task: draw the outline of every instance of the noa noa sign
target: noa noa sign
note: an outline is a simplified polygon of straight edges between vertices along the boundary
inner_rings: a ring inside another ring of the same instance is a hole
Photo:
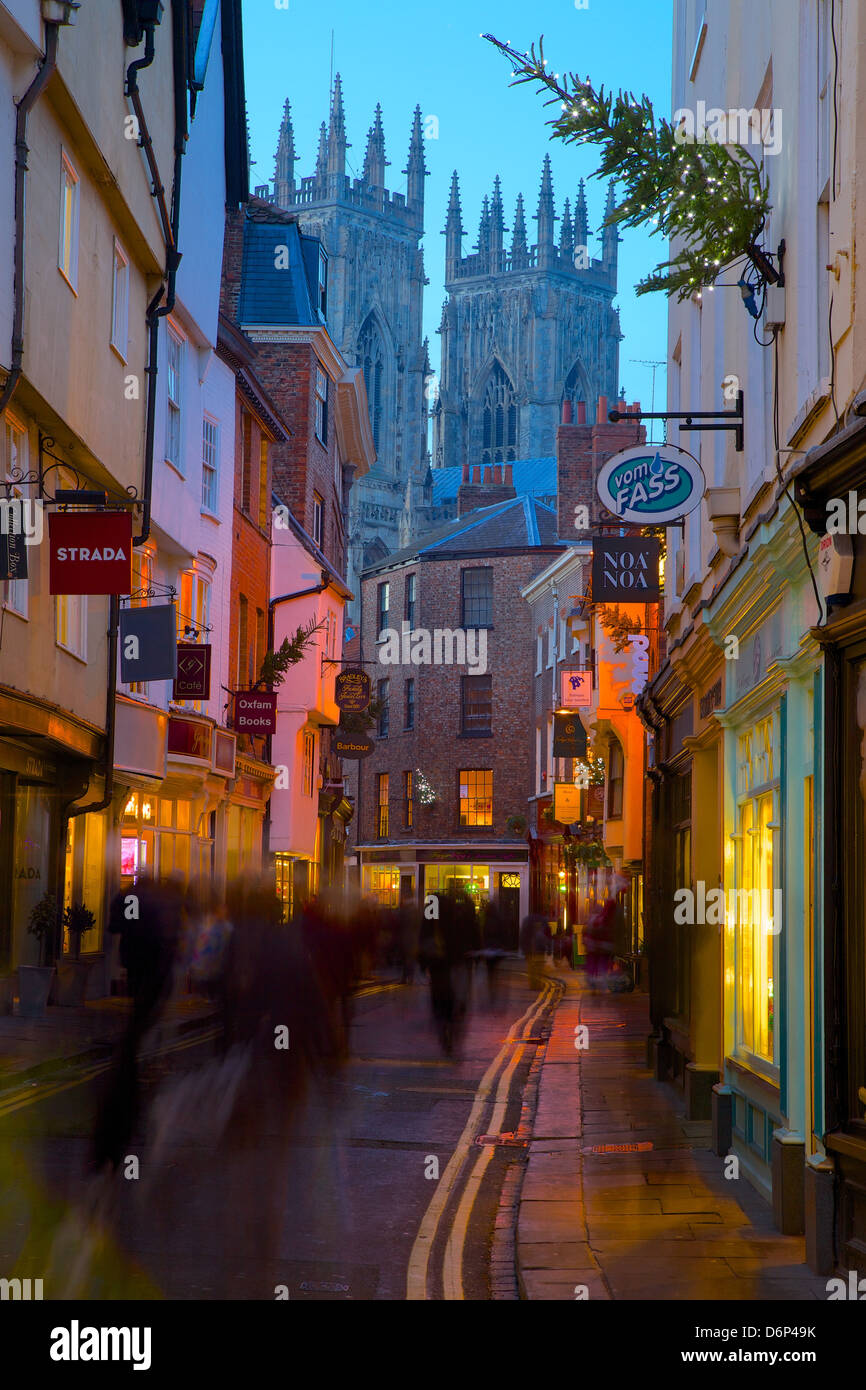
[[[705,479],[699,464],[689,455],[673,446],[640,445],[620,452],[609,459],[598,473],[597,489],[600,500],[606,508],[624,522],[646,526],[678,521],[698,506],[704,494]]]

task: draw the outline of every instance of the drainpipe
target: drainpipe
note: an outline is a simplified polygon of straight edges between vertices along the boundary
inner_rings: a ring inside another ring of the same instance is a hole
[[[156,162],[138,87],[138,72],[152,63],[154,58],[153,25],[147,28],[144,58],[132,62],[127,70],[126,91],[138,120],[140,141],[152,178],[152,192],[157,204],[166,245],[166,286],[161,285],[148,305],[146,316],[148,344],[145,455],[142,493],[143,511],[141,533],[132,540],[135,548],[145,544],[150,535],[155,429],[159,320],[174,310],[177,273],[181,258],[177,247],[179,224],[182,159],[188,134],[186,104],[186,62],[187,40],[186,7],[175,4],[172,8],[175,127],[172,204],[170,218],[165,205],[165,192]],[[164,293],[166,297],[165,305],[160,304]]]
[[[45,52],[37,74],[17,106],[15,141],[14,216],[15,238],[13,288],[13,322],[11,346],[11,366],[0,397],[0,415],[4,411],[13,396],[22,373],[23,353],[24,271],[26,222],[25,195],[28,149],[26,138],[27,117],[56,68],[60,23],[71,23],[71,19],[46,21]]]

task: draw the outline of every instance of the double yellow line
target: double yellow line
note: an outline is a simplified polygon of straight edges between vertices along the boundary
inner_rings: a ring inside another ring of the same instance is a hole
[[[407,1300],[426,1300],[430,1259],[433,1247],[448,1201],[469,1161],[497,1075],[501,1070],[488,1133],[499,1134],[505,1116],[511,1084],[536,1020],[546,1007],[555,991],[555,985],[547,983],[536,1000],[510,1029],[505,1043],[487,1069],[479,1085],[466,1125],[423,1218],[410,1255],[407,1274]],[[484,1176],[494,1154],[495,1145],[489,1145],[479,1154],[466,1182],[453,1220],[444,1255],[443,1266],[444,1295],[447,1300],[463,1300],[465,1296],[462,1276],[463,1256],[472,1211]]]

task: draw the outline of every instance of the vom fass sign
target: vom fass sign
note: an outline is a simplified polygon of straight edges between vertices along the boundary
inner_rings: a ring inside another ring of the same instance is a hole
[[[704,495],[705,479],[699,464],[688,454],[673,446],[640,445],[620,452],[609,459],[598,473],[597,491],[602,504],[622,522],[644,526],[664,524],[681,519],[696,508]]]

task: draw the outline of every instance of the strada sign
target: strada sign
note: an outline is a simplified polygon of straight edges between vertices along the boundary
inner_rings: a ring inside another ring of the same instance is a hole
[[[50,514],[49,521],[50,562],[50,593],[61,595],[96,595],[129,594],[131,587],[132,524],[130,512],[62,512]]]
[[[604,464],[597,477],[597,489],[600,500],[606,508],[624,522],[644,526],[664,524],[678,520],[695,509],[704,495],[705,479],[699,464],[689,455],[674,446],[639,445],[617,453]]]

